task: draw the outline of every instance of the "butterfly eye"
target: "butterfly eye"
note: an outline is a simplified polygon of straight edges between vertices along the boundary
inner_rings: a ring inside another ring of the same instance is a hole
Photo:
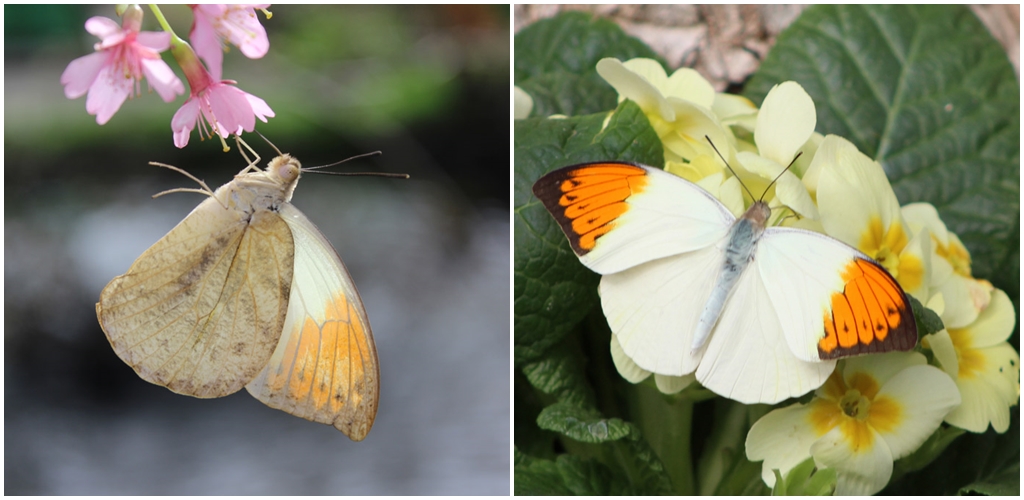
[[[268,170],[284,184],[290,183],[297,179],[299,175],[301,167],[299,161],[286,155],[277,157],[269,166]]]

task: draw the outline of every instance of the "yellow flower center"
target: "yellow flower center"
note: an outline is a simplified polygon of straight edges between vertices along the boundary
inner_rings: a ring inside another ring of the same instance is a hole
[[[891,224],[886,230],[878,216],[872,216],[867,229],[861,236],[858,248],[866,254],[877,261],[907,290],[916,290],[922,285],[925,273],[923,263],[918,256],[910,254],[901,254],[909,242],[908,238],[901,224],[897,223]]]
[[[953,268],[954,272],[962,276],[971,277],[971,259],[969,254],[965,248],[954,241],[950,241],[949,246],[944,246],[933,236],[932,240],[935,245],[936,254],[950,263]]]
[[[880,386],[875,378],[863,372],[854,373],[848,380],[844,380],[837,369],[823,387],[822,395],[812,400],[810,406],[809,420],[817,436],[821,436],[838,426],[852,451],[857,452],[867,452],[874,444],[872,429],[878,432],[887,432],[897,427],[903,418],[900,404],[886,395],[878,396]]]
[[[982,372],[985,362],[984,356],[980,350],[973,348],[971,335],[969,329],[947,329],[952,341],[959,365],[958,378],[972,378]]]

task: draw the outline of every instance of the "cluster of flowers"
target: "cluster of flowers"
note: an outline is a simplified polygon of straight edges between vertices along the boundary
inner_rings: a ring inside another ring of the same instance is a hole
[[[167,103],[184,93],[184,85],[159,55],[168,48],[185,74],[190,86],[190,96],[172,118],[171,125],[175,145],[180,148],[187,145],[191,131],[198,125],[201,139],[218,135],[222,142],[230,135],[254,130],[256,117],[265,122],[275,114],[264,101],[233,86],[238,82],[221,79],[223,55],[227,42],[237,46],[248,58],[262,58],[270,48],[268,38],[254,11],[261,8],[269,19],[268,5],[191,5],[194,18],[189,37],[195,48],[176,36],[156,5],[151,8],[165,32],[140,32],[144,12],[136,4],[124,8],[121,25],[106,17],[91,17],[85,24],[86,30],[102,40],[94,46],[95,52],[72,61],[60,77],[67,98],[74,99],[88,93],[86,108],[88,113],[96,116],[98,124],[103,125],[115,114],[127,98],[140,93],[141,80],[145,77],[149,85]]]
[[[845,360],[807,404],[798,403],[772,411],[755,423],[745,440],[748,459],[763,462],[762,477],[770,487],[777,481],[773,469],[785,474],[807,459],[837,472],[836,494],[874,494],[890,481],[894,461],[917,450],[942,422],[973,432],[984,432],[990,425],[998,432],[1006,432],[1010,422],[1009,408],[1019,401],[1019,355],[1007,341],[1015,326],[1015,312],[1009,297],[986,281],[972,278],[969,253],[955,234],[948,231],[932,204],[914,203],[900,207],[882,167],[841,136],[815,134],[816,109],[809,95],[797,82],[780,83],[768,93],[760,109],[743,97],[717,92],[693,69],[683,68],[668,76],[658,62],[644,58],[622,62],[610,58],[599,61],[596,71],[618,92],[620,100],[631,99],[641,108],[663,143],[666,170],[703,187],[738,216],[745,210],[739,179],[754,193],[764,192],[771,206],[784,206],[793,212],[773,211],[773,223],[820,232],[841,240],[880,262],[907,292],[940,316],[946,329],[922,339],[919,351],[869,355]],[[612,357],[621,376],[636,384],[652,374],[632,362],[612,338]],[[693,375],[674,377],[654,373],[656,385],[664,393],[677,393],[695,381]],[[527,93],[514,89],[516,118],[528,117],[532,104]],[[706,138],[710,138],[740,179],[731,175]],[[788,171],[783,172],[799,151],[803,153]]]

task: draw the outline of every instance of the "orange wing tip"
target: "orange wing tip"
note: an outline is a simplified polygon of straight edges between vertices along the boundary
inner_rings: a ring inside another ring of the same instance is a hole
[[[533,192],[559,224],[577,255],[582,256],[593,250],[599,238],[614,229],[616,220],[629,210],[626,200],[631,196],[643,191],[647,184],[647,172],[642,167],[628,163],[612,162],[600,162],[569,166],[550,172],[538,180],[533,187]]]
[[[819,358],[823,360],[835,359],[863,354],[911,350],[917,344],[918,334],[911,306],[905,293],[893,277],[877,263],[857,256],[842,270],[841,275],[845,284],[842,292],[836,292],[831,295],[830,310],[824,312],[824,335],[818,342]]]

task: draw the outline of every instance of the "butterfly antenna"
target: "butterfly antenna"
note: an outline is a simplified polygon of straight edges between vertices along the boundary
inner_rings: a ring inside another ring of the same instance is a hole
[[[765,190],[770,189],[771,186],[775,184],[778,179],[793,166],[797,160],[802,154],[802,150],[795,155],[795,156],[788,166],[778,175],[771,182]]]
[[[338,165],[349,161],[371,156],[382,155],[381,150],[353,156],[331,164],[311,167],[303,167],[301,171],[306,172],[332,175],[351,176],[371,176],[391,178],[399,178],[408,179],[410,175],[399,173],[365,172],[327,172],[318,170]]]
[[[258,131],[254,129],[254,132],[258,135],[266,142],[277,152],[278,156],[282,156],[283,154],[273,143],[262,134]]]
[[[706,139],[714,150],[718,155],[729,170],[737,179],[741,185],[751,198],[753,200],[754,198],[752,194],[742,181],[735,171],[733,170],[724,157],[719,151],[712,141],[709,136],[705,135]]]

